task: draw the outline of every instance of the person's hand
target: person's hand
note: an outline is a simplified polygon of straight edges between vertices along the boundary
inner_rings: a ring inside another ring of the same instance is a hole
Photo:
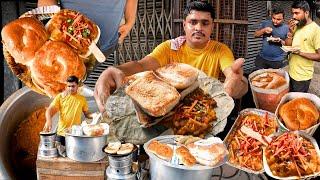
[[[276,43],[281,42],[281,38],[277,37],[274,37],[273,42],[278,42]]]
[[[97,81],[95,87],[94,93],[94,97],[98,106],[100,112],[103,113],[105,110],[105,106],[107,98],[110,96],[111,92],[120,87],[123,83],[124,78],[125,76],[123,72],[121,70],[114,67],[109,67],[104,71],[102,72]]]
[[[297,49],[293,49],[292,52],[294,54],[295,54],[299,55],[301,51],[300,50],[299,48],[295,48]]]
[[[120,34],[120,36],[118,40],[119,44],[122,44],[124,40],[124,39],[129,33],[133,26],[134,25],[124,24],[120,26],[118,31]]]
[[[297,23],[300,22],[294,19],[290,19],[288,22],[289,30],[289,32],[292,36],[294,34],[297,28]]]
[[[273,29],[270,27],[265,27],[264,29],[264,33],[269,34],[271,34]]]
[[[226,79],[224,83],[224,88],[227,93],[232,97],[236,98],[240,98],[243,94],[242,90],[244,87],[245,86],[240,86],[244,84],[244,80],[246,80],[243,76],[243,70],[242,66],[244,62],[244,58],[240,58],[236,60],[231,67],[231,71],[226,75]],[[246,85],[247,87],[247,84]]]
[[[43,132],[50,132],[51,131],[52,123],[51,121],[46,121],[45,126],[44,124]]]

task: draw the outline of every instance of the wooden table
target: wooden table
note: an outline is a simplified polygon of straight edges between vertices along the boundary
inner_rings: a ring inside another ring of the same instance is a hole
[[[108,165],[107,157],[99,161],[95,162],[86,163],[80,162],[75,161],[68,158],[61,157],[53,158],[45,158],[38,155],[36,163],[37,179],[39,180],[44,179],[48,180],[55,179],[69,180],[73,179],[80,180],[88,180],[105,179],[105,170]]]

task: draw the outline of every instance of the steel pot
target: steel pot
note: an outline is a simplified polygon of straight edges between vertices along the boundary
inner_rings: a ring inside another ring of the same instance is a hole
[[[40,133],[40,144],[41,148],[55,148],[55,143],[56,133]]]
[[[144,148],[149,157],[150,166],[150,170],[151,180],[175,180],[179,179],[188,180],[208,180],[212,179],[212,176],[214,168],[218,167],[224,164],[226,160],[226,157],[222,162],[218,163],[215,167],[203,166],[199,165],[195,165],[192,167],[188,167],[181,165],[177,165],[171,164],[171,163],[161,159],[147,149],[148,146],[152,140],[157,140],[162,143],[171,144],[175,144],[175,140],[176,136],[174,135],[167,135],[165,136],[160,136],[153,139],[144,144]]]
[[[104,158],[105,154],[102,150],[102,149],[106,143],[107,139],[107,135],[97,136],[93,137],[89,136],[79,136],[73,135],[69,133],[66,133],[66,151],[67,157],[76,161],[85,162],[92,162],[100,160]]]
[[[49,105],[50,101],[48,97],[38,94],[32,91],[29,88],[25,87],[13,93],[1,106],[0,109],[0,130],[1,134],[0,141],[0,179],[13,179],[17,176],[18,172],[16,172],[17,167],[14,167],[13,161],[11,158],[10,152],[12,148],[10,142],[20,123],[24,120],[33,112],[37,109]]]
[[[19,173],[16,171],[17,167],[14,167],[13,160],[10,155],[12,148],[10,142],[20,123],[24,120],[33,112],[37,109],[46,106],[48,106],[51,101],[48,97],[39,94],[33,91],[26,87],[23,87],[14,93],[1,105],[0,110],[0,130],[1,134],[0,139],[0,179],[16,179]],[[94,112],[98,110],[95,102],[93,98],[87,98],[88,103],[90,112]],[[52,123],[55,125],[55,122]]]

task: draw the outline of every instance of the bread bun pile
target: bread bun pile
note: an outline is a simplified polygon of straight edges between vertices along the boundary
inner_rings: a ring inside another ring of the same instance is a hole
[[[134,148],[134,145],[131,143],[126,143],[122,144],[119,142],[112,142],[108,144],[107,147],[104,148],[104,152],[108,153],[109,154],[113,154],[124,155],[128,154],[132,152]]]
[[[177,136],[175,140],[179,143],[179,145],[166,144],[165,142],[160,142],[157,140],[152,140],[148,146],[147,145],[147,150],[154,154],[160,158],[170,162],[175,165],[181,164],[190,167],[194,166],[197,163],[206,166],[211,166],[211,167],[215,166],[220,162],[222,162],[227,154],[227,150],[224,145],[222,139],[215,137],[211,137],[207,139],[200,139],[196,137],[188,136]],[[188,144],[180,144],[181,143],[185,143],[184,141],[189,139],[194,141]]]
[[[303,130],[307,129],[311,127],[319,122],[319,111],[317,108],[309,99],[305,98],[296,98],[280,106],[279,111],[279,115],[287,128],[290,130]]]
[[[276,89],[286,84],[286,81],[284,77],[274,72],[267,72],[260,74],[252,78],[251,81],[252,85],[260,88],[269,89]]]
[[[72,47],[72,39],[67,45],[66,41],[58,38],[50,38],[55,40],[53,41],[49,40],[49,36],[52,36],[52,31],[56,30],[57,26],[64,23],[62,20],[61,15],[67,12],[77,13],[80,18],[84,19],[84,28],[93,28],[92,31],[86,31],[86,36],[93,39],[97,37],[98,31],[96,25],[78,12],[70,10],[61,10],[55,18],[50,27],[50,31],[48,32],[42,23],[37,19],[33,17],[23,17],[15,20],[9,23],[2,29],[1,34],[4,46],[4,54],[9,66],[15,75],[24,83],[33,90],[46,95],[50,97],[54,97],[66,88],[66,81],[69,76],[73,75],[77,76],[80,80],[84,79],[86,72],[85,60],[78,55],[83,54],[88,51],[88,46],[82,48],[74,45]],[[83,39],[88,44],[90,44],[89,40]],[[79,22],[74,22],[79,26]],[[86,44],[82,42],[81,45]]]

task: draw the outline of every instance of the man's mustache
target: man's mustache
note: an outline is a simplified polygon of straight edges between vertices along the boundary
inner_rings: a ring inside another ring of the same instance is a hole
[[[197,35],[201,36],[205,36],[205,34],[199,31],[192,33],[192,36]]]

